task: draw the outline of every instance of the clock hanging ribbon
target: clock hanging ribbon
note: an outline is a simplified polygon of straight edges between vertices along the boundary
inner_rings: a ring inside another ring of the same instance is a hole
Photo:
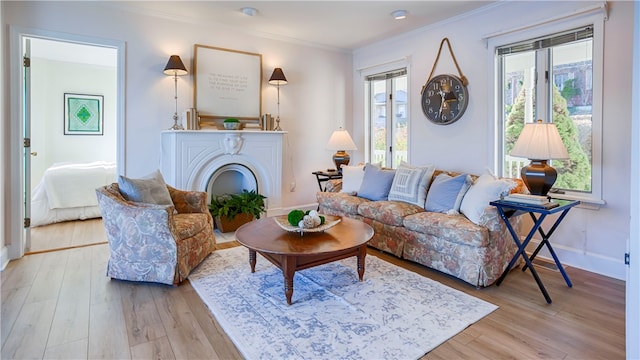
[[[425,89],[427,84],[431,79],[437,65],[444,43],[446,42],[451,56],[454,63],[456,67],[462,83],[465,87],[468,86],[468,80],[463,74],[459,66],[456,58],[453,52],[449,39],[445,37],[441,41],[437,55],[434,63],[428,78],[426,82],[423,86],[421,90],[421,95]]]
[[[426,83],[422,86],[421,93],[422,97],[421,101],[422,109],[426,117],[432,122],[439,125],[448,125],[458,120],[464,113],[467,107],[469,97],[467,88],[468,82],[467,78],[463,75],[461,70],[454,55],[448,38],[444,38],[441,42],[437,56]],[[434,72],[440,56],[443,46],[446,41],[449,51],[460,76],[444,74],[433,77]]]

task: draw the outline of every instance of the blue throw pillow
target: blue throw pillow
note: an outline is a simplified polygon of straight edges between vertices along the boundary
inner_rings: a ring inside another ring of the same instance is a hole
[[[402,161],[396,170],[393,182],[388,196],[388,200],[402,201],[424,207],[427,193],[427,189],[436,168],[432,165],[418,167],[412,166]]]
[[[460,206],[465,195],[471,184],[471,178],[468,174],[464,174],[454,177],[444,174],[439,174],[434,180],[428,192],[425,205],[425,210],[435,212],[451,214],[458,214],[460,210]]]
[[[122,175],[118,177],[118,183],[120,192],[123,196],[126,199],[133,202],[163,205],[174,205],[165,182],[159,170],[156,171],[148,175],[141,179],[128,178]]]
[[[371,164],[367,164],[364,169],[364,174],[362,182],[357,194],[360,197],[375,201],[378,200],[387,200],[390,189],[394,179],[395,171],[391,170],[383,170]]]

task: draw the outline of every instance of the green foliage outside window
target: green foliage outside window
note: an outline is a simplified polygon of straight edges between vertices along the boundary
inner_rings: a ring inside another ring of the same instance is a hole
[[[566,100],[555,85],[553,87],[553,122],[556,126],[569,155],[570,159],[566,160],[553,160],[552,166],[558,171],[558,177],[554,187],[564,189],[579,191],[591,191],[591,165],[585,152],[581,146],[579,140],[577,127],[570,116]],[[524,116],[526,93],[524,87],[515,99],[507,118],[505,137],[505,153],[510,154],[524,126]]]

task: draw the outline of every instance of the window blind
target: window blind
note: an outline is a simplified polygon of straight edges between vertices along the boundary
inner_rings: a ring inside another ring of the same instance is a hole
[[[388,72],[370,75],[366,77],[366,81],[387,80],[395,77],[402,76],[407,74],[407,72],[406,67],[402,69],[395,70]]]
[[[499,47],[496,49],[497,55],[513,54],[517,53],[542,49],[564,44],[586,39],[593,38],[593,27],[589,26],[576,29],[539,38],[532,39],[512,44]]]

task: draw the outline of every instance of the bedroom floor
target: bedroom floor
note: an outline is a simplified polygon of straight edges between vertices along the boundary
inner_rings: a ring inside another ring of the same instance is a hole
[[[31,247],[27,249],[27,253],[34,253],[78,247],[97,244],[106,243],[107,239],[102,220],[101,218],[64,222],[35,227],[31,229]]]

